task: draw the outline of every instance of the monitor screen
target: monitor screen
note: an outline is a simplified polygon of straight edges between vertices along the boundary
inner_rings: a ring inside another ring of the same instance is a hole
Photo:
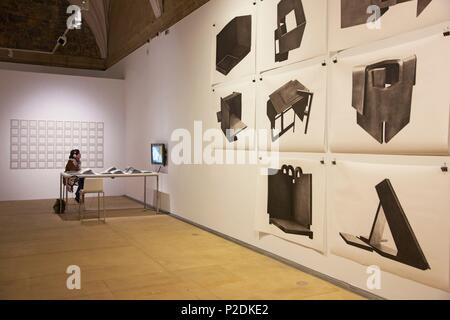
[[[166,162],[165,157],[165,145],[163,144],[152,144],[151,149],[151,160],[152,164],[157,165],[165,165]]]

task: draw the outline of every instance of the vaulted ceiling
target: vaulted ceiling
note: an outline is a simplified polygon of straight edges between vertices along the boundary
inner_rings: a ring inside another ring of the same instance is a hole
[[[168,28],[210,0],[58,0],[0,0],[0,61],[99,70],[105,70],[126,56],[162,31]],[[65,34],[67,27],[67,20],[69,16],[67,9],[70,4],[76,4],[83,8],[82,13],[83,22],[81,29],[69,30],[66,34],[67,42],[66,46],[56,46],[58,38]],[[151,3],[156,3],[164,9],[161,17],[156,18]]]

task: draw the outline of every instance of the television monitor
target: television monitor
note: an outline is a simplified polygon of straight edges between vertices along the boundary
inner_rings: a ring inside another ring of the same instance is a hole
[[[151,163],[154,165],[158,165],[165,166],[167,162],[167,158],[166,149],[164,144],[152,144],[151,147]]]

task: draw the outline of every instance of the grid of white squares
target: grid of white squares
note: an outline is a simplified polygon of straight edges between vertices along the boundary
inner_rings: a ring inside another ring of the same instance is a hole
[[[100,122],[54,121],[52,120],[26,120],[12,119],[10,123],[10,169],[64,169],[70,153],[71,149],[80,149],[82,156],[82,166],[85,168],[104,168],[104,123]]]

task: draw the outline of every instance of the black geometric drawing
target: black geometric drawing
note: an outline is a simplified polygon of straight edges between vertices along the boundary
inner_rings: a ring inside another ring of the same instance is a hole
[[[307,134],[313,98],[313,93],[297,80],[293,81],[290,81],[274,92],[270,95],[270,99],[267,103],[267,115],[271,123],[272,135],[272,140],[275,141],[292,128],[295,133],[295,122],[297,115],[303,123],[306,116],[305,134]],[[284,117],[287,112],[291,110],[292,108],[295,114],[292,123],[285,127],[284,122]],[[274,135],[273,131],[276,126],[276,120],[281,119],[281,130],[279,134]]]
[[[217,118],[219,123],[221,123],[221,128],[227,139],[230,143],[234,142],[238,140],[237,135],[248,127],[241,121],[242,117],[242,94],[235,92],[234,93],[224,98],[221,98],[221,111],[217,113]]]
[[[275,31],[275,62],[281,62],[289,59],[289,51],[299,48],[301,45],[306,25],[306,19],[303,7],[302,0],[282,0],[278,3],[277,12],[277,28]],[[286,20],[287,15],[293,11],[295,12],[296,27],[288,32]],[[277,41],[278,43],[278,53],[277,50]]]
[[[382,0],[341,0],[341,28],[346,28],[367,23],[369,18],[373,14],[367,12],[369,7],[374,5],[379,7],[381,16],[382,16],[388,11],[390,7],[402,3],[407,2],[413,0],[388,0],[390,1]],[[432,1],[433,0],[418,0],[417,9],[417,17],[419,16]]]
[[[277,170],[276,174],[268,176],[268,213],[270,217],[270,224],[273,224],[286,233],[307,236],[313,240],[313,231],[311,231],[312,219],[312,174],[304,174],[301,168],[298,167],[294,170],[293,166],[283,165],[282,170]]]
[[[380,202],[369,238],[355,236],[343,233],[340,234],[344,241],[349,245],[372,252],[374,251],[382,256],[419,269],[424,270],[431,269],[399,201],[391,183],[387,178],[375,187],[376,188]],[[383,235],[386,225],[386,221],[391,232],[396,248],[390,248],[382,243],[387,241],[383,239]]]
[[[250,53],[251,49],[252,18],[251,15],[235,17],[232,21],[227,24],[217,36],[216,43],[216,70],[222,74],[226,75]]]
[[[363,66],[355,67],[353,73],[353,84],[352,105],[357,111],[357,123],[360,126],[381,144],[387,143],[405,127],[410,122],[413,88],[416,83],[416,71],[417,59],[415,55],[406,59],[388,60],[383,61],[367,66]]]

